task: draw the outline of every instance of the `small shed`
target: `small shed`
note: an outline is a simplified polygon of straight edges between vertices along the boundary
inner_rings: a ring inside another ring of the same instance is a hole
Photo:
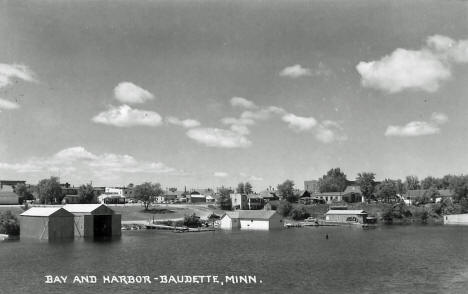
[[[67,204],[63,208],[74,215],[75,236],[82,237],[102,237],[121,236],[121,215],[116,213],[109,207],[103,204]]]
[[[256,230],[262,230],[279,229],[283,227],[283,223],[282,218],[279,214],[272,210],[239,210],[232,212],[226,212],[223,216],[220,221],[220,228],[229,230],[233,229]]]
[[[358,223],[362,224],[366,222],[367,215],[368,215],[366,211],[362,210],[338,210],[332,209],[334,210],[329,210],[325,215],[325,219],[327,222],[342,223]]]
[[[32,207],[20,215],[20,237],[54,240],[63,239],[74,239],[74,215],[71,213],[60,207]]]

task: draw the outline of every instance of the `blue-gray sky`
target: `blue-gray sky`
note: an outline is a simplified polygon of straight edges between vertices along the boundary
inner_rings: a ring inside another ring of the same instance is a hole
[[[24,179],[31,183],[54,174],[75,185],[91,181],[98,185],[123,185],[146,181],[161,182],[164,186],[199,187],[233,186],[240,181],[251,181],[257,191],[291,178],[301,187],[304,180],[318,178],[331,168],[340,166],[351,180],[360,172],[373,171],[380,178],[401,178],[407,175],[419,176],[467,173],[468,158],[466,154],[468,113],[468,2],[464,1],[326,1],[2,1],[0,5],[0,178]]]

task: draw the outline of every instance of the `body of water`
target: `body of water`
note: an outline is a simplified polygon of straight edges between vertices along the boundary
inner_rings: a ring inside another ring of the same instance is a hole
[[[125,231],[119,240],[97,242],[80,240],[66,243],[54,243],[32,240],[13,241],[0,243],[0,293],[211,293],[215,292],[228,293],[457,293],[468,293],[468,227],[448,226],[387,226],[371,230],[346,227],[313,227],[264,232],[235,232],[177,233],[158,231]],[[234,284],[230,281],[226,283],[178,284],[161,284],[160,275],[218,275],[220,281],[225,281],[225,277],[251,275],[257,282]],[[114,283],[103,283],[103,277],[149,275],[153,283],[128,284]],[[96,283],[71,283],[75,275],[90,275],[98,277]],[[67,283],[45,284],[47,275],[58,276],[68,276]]]

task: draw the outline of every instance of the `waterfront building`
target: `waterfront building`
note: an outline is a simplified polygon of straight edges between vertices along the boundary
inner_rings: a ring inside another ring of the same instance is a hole
[[[236,229],[251,230],[260,230],[281,229],[283,226],[283,222],[282,218],[279,214],[272,210],[239,210],[237,211],[228,211],[221,217],[220,222],[220,228],[228,230]]]
[[[21,238],[35,238],[47,240],[68,239],[72,239],[74,236],[74,215],[68,211],[60,207],[33,207],[20,214],[20,234]]]
[[[325,218],[326,222],[335,223],[358,223],[362,224],[366,223],[367,213],[366,211],[362,210],[350,210],[332,209],[334,210],[330,210],[325,214]]]
[[[446,215],[443,217],[444,223],[444,224],[451,225],[468,225],[468,214],[455,214],[451,215]]]
[[[74,215],[74,224],[75,228],[74,235],[80,237],[100,237],[121,236],[121,215],[116,213],[109,207],[103,204],[66,204],[63,208]]]
[[[453,199],[454,194],[452,190],[446,189],[441,189],[437,190],[431,189],[417,189],[413,190],[407,190],[407,191],[403,196],[405,203],[410,204],[414,204],[417,200],[417,199],[425,197],[430,197],[434,196],[435,199],[434,199],[436,203],[441,201],[444,199]]]

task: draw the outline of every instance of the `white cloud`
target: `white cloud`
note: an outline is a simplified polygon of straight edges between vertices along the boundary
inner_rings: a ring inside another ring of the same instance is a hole
[[[361,84],[365,87],[380,89],[391,93],[395,93],[407,89],[417,89],[429,92],[435,92],[439,87],[441,82],[447,80],[451,77],[451,72],[449,66],[441,61],[438,56],[426,50],[418,51],[402,49],[397,49],[391,55],[383,57],[381,60],[368,62],[360,62],[356,67],[361,76]]]
[[[288,126],[292,129],[296,131],[302,131],[309,130],[313,128],[317,125],[317,120],[312,117],[303,117],[290,113],[283,115],[282,118],[283,121],[288,123]]]
[[[179,118],[170,116],[166,118],[166,120],[168,123],[184,127],[185,128],[191,128],[200,126],[202,124],[198,121],[193,119],[189,119],[181,120]]]
[[[30,82],[37,82],[34,72],[25,65],[19,64],[6,64],[0,63],[0,88],[10,85],[13,81],[13,79],[19,79]]]
[[[236,106],[251,109],[253,109],[257,107],[253,102],[244,98],[240,97],[234,97],[232,98],[231,98],[230,102],[232,106]]]
[[[443,124],[447,122],[448,120],[448,116],[446,114],[442,113],[433,112],[431,116],[431,120],[438,124]]]
[[[398,136],[407,137],[416,136],[429,135],[436,134],[440,132],[440,128],[436,125],[428,122],[420,121],[412,121],[403,126],[398,126],[392,125],[388,126],[384,136]]]
[[[343,129],[340,124],[334,121],[326,120],[324,121],[318,125],[314,132],[315,138],[321,142],[326,143],[331,143],[337,141],[344,141],[348,139],[346,135],[343,133]]]
[[[8,163],[0,162],[0,169],[11,170],[20,173],[36,173],[53,172],[73,176],[75,171],[80,171],[87,175],[92,174],[96,176],[108,176],[113,174],[126,173],[150,173],[159,174],[178,173],[175,169],[160,162],[149,162],[139,161],[130,155],[109,153],[99,154],[94,154],[88,151],[84,147],[78,146],[64,149],[49,157],[41,157],[43,158],[34,157],[22,163]]]
[[[419,50],[410,50],[399,48],[392,53],[376,61],[366,62],[362,61],[355,67],[361,76],[361,84],[365,87],[378,89],[392,93],[396,93],[407,89],[420,90],[428,92],[434,92],[438,90],[441,83],[452,77],[452,65],[458,63],[468,63],[468,40],[462,40],[456,41],[448,37],[440,35],[432,35],[426,41],[426,45]]]
[[[245,148],[250,146],[251,142],[242,134],[229,130],[214,128],[195,128],[187,131],[187,136],[192,139],[200,143],[210,147],[231,148]]]
[[[214,174],[212,174],[216,177],[219,177],[224,178],[229,176],[229,174],[225,172],[214,172]]]
[[[153,127],[161,125],[162,120],[161,116],[157,112],[134,109],[127,105],[122,105],[118,107],[110,106],[108,110],[100,113],[91,119],[93,122],[100,123],[120,127],[143,126],[149,126]]]
[[[114,89],[114,94],[116,99],[124,103],[130,104],[143,103],[148,100],[154,99],[154,95],[148,91],[130,82],[120,82]]]
[[[309,68],[305,68],[298,64],[292,66],[290,66],[283,69],[279,74],[279,75],[283,77],[296,78],[307,76],[311,76],[312,74],[310,69]]]
[[[0,109],[5,109],[9,110],[16,109],[20,107],[20,105],[14,102],[0,98]]]
[[[440,133],[440,125],[445,124],[448,120],[447,114],[434,112],[431,116],[431,122],[421,121],[412,121],[403,126],[389,125],[386,130],[385,136],[391,136],[410,137],[427,135],[431,135],[435,134]]]
[[[249,181],[262,181],[265,180],[261,177],[254,176],[250,176],[249,179]]]

